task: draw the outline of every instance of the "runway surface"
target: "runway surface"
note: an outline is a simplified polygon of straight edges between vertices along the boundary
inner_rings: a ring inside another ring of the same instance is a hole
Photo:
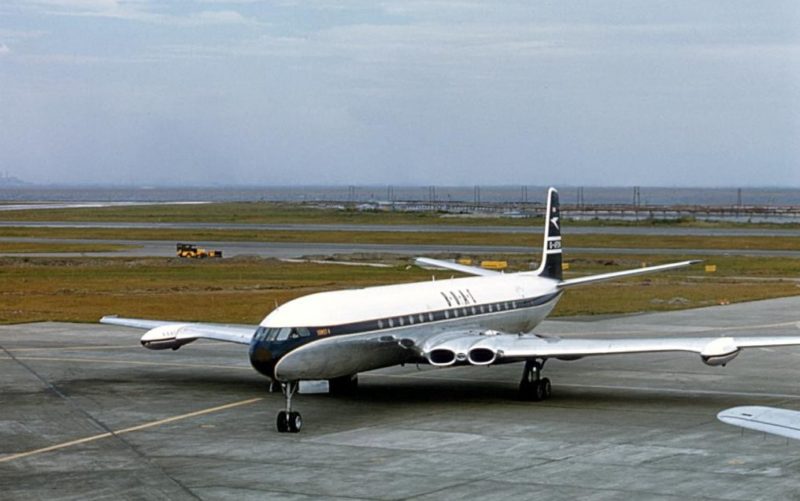
[[[0,227],[55,228],[87,228],[137,229],[226,230],[271,231],[336,231],[359,232],[458,233],[496,233],[541,235],[542,231],[541,225],[511,226],[456,225],[452,224],[430,225],[386,225],[364,224],[268,224],[234,223],[108,222],[77,222],[55,221],[32,222],[28,221],[0,221]],[[800,228],[702,228],[663,226],[580,226],[570,224],[569,234],[602,234],[656,236],[771,236],[800,237]]]
[[[137,345],[141,331],[100,325],[44,323],[0,327],[0,491],[3,499],[459,499],[539,498],[544,499],[707,499],[736,500],[800,498],[800,443],[724,425],[714,418],[719,410],[738,405],[771,405],[800,410],[800,348],[763,349],[744,352],[726,368],[705,366],[691,354],[602,357],[571,362],[549,361],[544,371],[553,381],[554,397],[540,404],[515,399],[521,366],[437,369],[400,367],[361,374],[358,396],[300,395],[294,402],[306,422],[300,435],[278,434],[274,429],[274,415],[284,405],[282,395],[266,393],[266,380],[249,367],[245,347],[212,342],[194,343],[176,351],[150,352]],[[536,331],[559,335],[650,335],[799,334],[800,297],[686,311],[599,319],[570,319],[544,322]]]
[[[193,241],[200,247],[222,250],[226,258],[244,255],[278,258],[299,258],[309,256],[370,253],[403,255],[408,257],[458,253],[463,254],[525,254],[538,256],[541,251],[539,245],[518,246],[464,245],[382,244],[281,242]],[[95,239],[65,239],[10,237],[0,237],[0,242],[15,242],[65,244],[114,244],[131,246],[133,248],[111,252],[20,253],[0,252],[0,256],[41,257],[81,257],[86,256],[109,257],[142,257],[151,256],[174,257],[176,241],[154,240]],[[704,256],[728,256],[783,257],[800,258],[800,250],[717,249],[615,248],[570,247],[565,250],[569,254],[643,255]]]

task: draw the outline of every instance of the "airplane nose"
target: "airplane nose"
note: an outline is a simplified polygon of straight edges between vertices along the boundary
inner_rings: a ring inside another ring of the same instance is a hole
[[[271,378],[274,376],[274,368],[276,360],[271,351],[262,345],[258,345],[250,352],[250,358],[251,364],[258,372]]]

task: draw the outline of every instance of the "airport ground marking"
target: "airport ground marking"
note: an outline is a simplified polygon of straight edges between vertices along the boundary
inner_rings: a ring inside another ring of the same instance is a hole
[[[179,421],[222,411],[251,404],[263,400],[264,396],[249,399],[213,407],[134,426],[114,431],[107,432],[46,447],[20,453],[12,454],[4,457],[0,457],[0,463],[8,462],[14,460],[70,447],[114,436],[130,433]]]

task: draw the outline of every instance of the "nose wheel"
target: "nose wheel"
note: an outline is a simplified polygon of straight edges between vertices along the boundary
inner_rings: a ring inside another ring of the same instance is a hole
[[[546,359],[532,359],[525,362],[522,378],[519,385],[519,394],[521,399],[531,401],[541,401],[550,397],[552,390],[550,379],[541,377],[542,370]]]
[[[276,424],[278,432],[285,433],[285,432],[296,433],[301,430],[303,422],[300,413],[291,410],[291,402],[292,396],[297,392],[299,385],[297,381],[291,382],[281,383],[281,389],[286,399],[286,408],[278,413],[276,419]]]
[[[302,427],[302,418],[299,412],[292,412],[280,411],[277,416],[276,423],[278,431],[282,433],[288,432],[293,433],[299,432]]]

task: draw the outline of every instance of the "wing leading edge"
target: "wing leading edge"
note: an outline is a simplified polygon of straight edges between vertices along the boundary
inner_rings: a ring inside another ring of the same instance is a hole
[[[151,349],[176,349],[183,345],[199,339],[205,339],[249,345],[257,326],[209,324],[201,323],[188,323],[129,318],[122,318],[114,316],[105,316],[100,319],[100,323],[114,325],[144,329],[149,329],[141,338],[141,344],[145,347]]]

